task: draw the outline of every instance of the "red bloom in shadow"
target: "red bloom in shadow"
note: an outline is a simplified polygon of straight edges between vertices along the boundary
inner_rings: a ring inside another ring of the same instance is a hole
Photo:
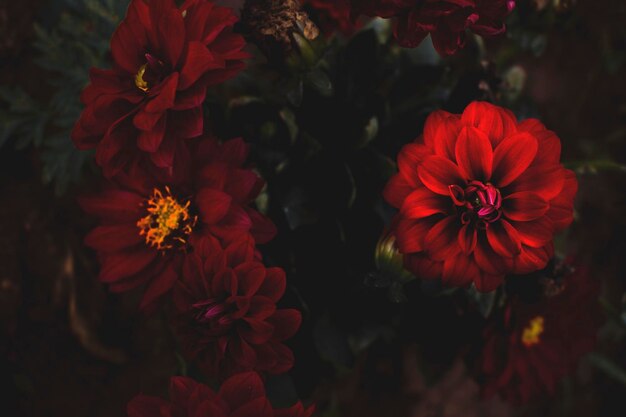
[[[405,146],[398,156],[399,173],[390,180],[383,194],[387,201],[400,210],[392,225],[399,251],[405,255],[405,266],[417,276],[424,278],[441,278],[446,286],[464,287],[474,283],[479,291],[491,291],[501,284],[506,273],[525,274],[544,268],[553,252],[552,240],[554,233],[567,227],[573,219],[573,200],[578,187],[574,173],[560,166],[560,141],[554,133],[546,129],[538,120],[530,119],[518,123],[510,111],[484,102],[473,102],[460,116],[437,110],[427,118],[422,139]]]
[[[128,176],[120,176],[116,183],[108,183],[105,189],[97,194],[81,198],[79,203],[87,213],[97,217],[100,224],[86,236],[85,243],[96,250],[101,263],[100,280],[110,285],[112,291],[121,292],[148,283],[141,305],[145,308],[170,289],[178,278],[183,260],[193,247],[199,236],[208,235],[214,236],[225,243],[244,237],[251,237],[258,243],[265,243],[275,235],[275,228],[271,221],[250,207],[250,203],[257,197],[264,183],[253,171],[240,168],[247,154],[247,147],[240,138],[221,144],[212,139],[204,139],[200,147],[194,148],[195,163],[184,164],[187,169],[183,171],[177,181],[160,182],[134,166]]]
[[[442,55],[451,55],[464,46],[466,30],[470,30],[475,33],[482,36],[492,36],[505,32],[504,20],[514,7],[516,1],[510,0],[359,0],[352,0],[354,13],[361,13],[371,16],[377,16],[387,18],[394,17],[394,35],[401,46],[408,47],[417,47],[430,33],[435,49]]]
[[[482,394],[489,397],[498,393],[504,399],[515,404],[525,403],[532,399],[548,394],[554,394],[558,383],[563,377],[574,371],[581,356],[591,351],[595,345],[596,335],[601,322],[601,314],[597,300],[599,293],[599,284],[591,279],[586,269],[582,268],[565,277],[561,286],[561,292],[536,304],[526,304],[518,299],[512,299],[505,308],[503,317],[496,318],[485,330],[485,343],[479,363],[483,381]]]
[[[112,37],[111,48],[114,66],[111,70],[91,69],[91,84],[82,92],[81,99],[86,106],[72,133],[75,145],[80,149],[96,148],[96,161],[103,168],[105,176],[112,177],[140,155],[146,155],[155,166],[162,168],[171,167],[179,147],[177,142],[203,133],[203,116],[202,105],[208,87],[222,82],[236,75],[244,66],[242,59],[249,57],[243,50],[245,43],[243,38],[231,31],[237,19],[230,8],[216,6],[208,0],[188,0],[178,8],[173,0],[132,0],[126,16]]]
[[[237,372],[253,370],[261,372],[284,373],[293,366],[293,353],[282,342],[294,335],[301,323],[301,314],[295,309],[276,309],[276,304],[286,289],[285,272],[279,268],[267,268],[255,258],[254,246],[250,239],[241,240],[230,244],[223,249],[215,239],[205,238],[185,260],[182,276],[174,288],[174,303],[178,311],[177,332],[181,337],[185,351],[191,360],[197,360],[202,369],[209,375],[217,375],[222,378]]]
[[[128,417],[202,417],[206,416],[223,417],[310,417],[314,410],[313,406],[306,408],[299,402],[291,408],[283,409],[274,409],[267,398],[262,380],[256,373],[243,373],[234,376],[225,381],[217,393],[207,386],[186,377],[172,377],[170,381],[169,394],[169,400],[151,396],[139,395],[130,401],[127,407]]]
[[[302,0],[302,4],[309,5],[313,11],[316,22],[320,27],[323,33],[327,34],[331,34],[337,31],[347,36],[353,34],[361,25],[352,18],[350,0]]]

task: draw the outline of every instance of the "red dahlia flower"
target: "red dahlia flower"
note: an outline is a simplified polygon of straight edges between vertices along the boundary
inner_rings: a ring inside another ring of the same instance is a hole
[[[560,145],[558,137],[533,118],[518,123],[511,111],[483,102],[473,102],[460,116],[437,110],[427,118],[422,138],[404,147],[398,156],[399,173],[390,180],[384,192],[385,199],[400,211],[392,225],[399,251],[405,255],[405,266],[417,276],[424,278],[441,278],[446,285],[455,287],[473,284],[481,291],[491,291],[500,285],[505,275],[510,273],[523,274],[543,269],[553,253],[552,238],[554,233],[567,227],[573,219],[573,201],[577,188],[575,174],[559,165]]]
[[[465,33],[467,29],[481,36],[491,36],[503,33],[505,29],[504,20],[514,7],[515,0],[352,0],[354,13],[361,13],[371,16],[394,18],[394,35],[402,47],[415,47],[421,43],[426,36],[430,34],[435,48],[441,55],[451,55],[464,46],[465,42]]]
[[[535,305],[525,304],[517,299],[511,300],[505,309],[504,316],[494,321],[485,331],[485,344],[480,361],[480,370],[483,376],[482,393],[489,397],[498,393],[506,400],[514,404],[525,403],[534,398],[547,394],[554,394],[558,382],[565,376],[574,371],[580,357],[593,349],[601,316],[597,300],[599,287],[591,278],[585,269],[579,269],[564,278],[562,292]]]
[[[254,246],[249,239],[231,243],[223,249],[215,239],[205,238],[185,260],[182,276],[174,288],[174,304],[180,315],[177,321],[177,332],[181,337],[185,351],[191,360],[197,360],[202,369],[208,374],[224,377],[237,372],[253,370],[261,372],[284,373],[293,366],[293,353],[282,342],[294,335],[301,323],[301,314],[295,309],[276,309],[276,303],[282,296],[286,287],[285,272],[279,268],[267,268],[255,259]]]
[[[243,373],[234,376],[225,381],[217,393],[207,386],[186,377],[172,377],[170,381],[169,393],[170,399],[166,400],[158,397],[139,395],[130,401],[127,407],[128,417],[285,417],[310,417],[314,410],[313,406],[306,408],[299,402],[291,408],[285,409],[274,409],[267,398],[262,380],[256,373]]]
[[[75,144],[80,149],[97,148],[96,159],[107,177],[111,177],[139,155],[147,155],[153,164],[161,168],[171,167],[179,141],[201,135],[203,130],[203,116],[202,105],[208,87],[222,82],[236,75],[244,66],[242,60],[248,56],[242,49],[245,45],[244,38],[231,31],[237,19],[230,8],[216,6],[208,0],[187,0],[179,8],[173,0],[132,0],[126,16],[112,37],[111,48],[114,64],[111,70],[91,69],[91,83],[83,92],[80,99],[87,106],[75,126],[72,136]]]
[[[360,25],[351,17],[351,7],[350,0],[302,0],[303,4],[308,5],[313,9],[317,18],[316,23],[318,23],[323,32],[327,34],[331,34],[337,31],[345,35],[350,35],[356,31]]]
[[[258,243],[265,243],[275,235],[275,228],[270,220],[249,206],[261,190],[264,182],[252,171],[241,168],[247,148],[241,139],[230,140],[222,145],[211,139],[202,140],[202,146],[195,149],[196,163],[187,165],[188,169],[177,183],[161,183],[139,170],[131,168],[129,177],[121,176],[118,182],[110,184],[98,194],[82,198],[80,202],[84,210],[98,218],[101,224],[86,236],[85,243],[97,251],[101,263],[100,280],[108,284],[113,291],[121,292],[148,283],[141,305],[146,307],[170,289],[178,277],[183,259],[192,248],[199,235],[212,235],[224,242],[250,236]]]

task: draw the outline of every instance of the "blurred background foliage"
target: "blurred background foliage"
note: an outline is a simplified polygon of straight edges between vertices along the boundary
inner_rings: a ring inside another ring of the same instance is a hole
[[[262,248],[267,263],[286,269],[290,286],[284,304],[302,309],[305,321],[291,344],[298,362],[289,376],[271,378],[269,388],[275,403],[287,403],[297,396],[317,400],[322,417],[521,415],[623,416],[626,411],[623,395],[626,390],[626,278],[626,211],[624,182],[626,177],[626,4],[618,0],[520,0],[509,19],[507,36],[488,40],[472,37],[458,55],[441,60],[427,40],[417,49],[405,50],[392,43],[388,21],[373,20],[351,38],[323,35],[312,41],[295,34],[292,48],[267,59],[262,50],[251,46],[254,55],[247,72],[210,92],[206,105],[207,122],[219,138],[243,137],[252,147],[251,162],[269,183],[256,204],[274,220],[280,230],[276,239]],[[199,378],[197,370],[182,360],[165,316],[143,317],[136,313],[137,294],[110,295],[97,282],[96,257],[80,243],[91,224],[76,207],[75,196],[90,189],[98,180],[91,153],[75,151],[68,134],[80,112],[79,93],[88,81],[88,68],[108,66],[108,41],[128,2],[123,0],[27,0],[0,3],[0,263],[1,374],[3,404],[18,415],[122,415],[126,402],[138,392],[164,393],[168,375],[187,373]],[[559,255],[577,254],[603,284],[601,303],[609,321],[601,330],[598,350],[583,360],[578,373],[562,383],[558,397],[515,409],[498,400],[483,401],[462,357],[470,345],[479,344],[486,317],[496,308],[504,290],[490,294],[444,290],[433,282],[417,282],[401,272],[376,244],[394,212],[382,201],[381,190],[395,170],[395,157],[400,148],[421,134],[426,116],[438,107],[456,113],[478,98],[511,108],[519,118],[538,117],[563,141],[563,162],[579,174],[580,189],[574,226],[556,241]]]

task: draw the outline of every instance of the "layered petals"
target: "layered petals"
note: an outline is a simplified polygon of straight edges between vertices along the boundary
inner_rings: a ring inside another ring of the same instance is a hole
[[[187,377],[178,376],[171,378],[170,383],[168,400],[153,396],[139,395],[132,399],[127,406],[127,413],[129,417],[195,417],[204,416],[227,417],[310,417],[314,410],[314,406],[304,407],[300,401],[288,409],[274,409],[267,397],[263,381],[257,373],[248,372],[235,375],[224,381],[218,391]]]
[[[241,250],[245,246],[240,242],[251,242],[252,246],[271,240],[277,231],[271,220],[256,211],[251,204],[261,190],[262,180],[251,170],[243,168],[247,149],[244,143],[237,139],[223,143],[209,137],[191,149],[183,149],[186,153],[194,155],[177,175],[167,176],[167,180],[152,175],[139,164],[133,166],[127,175],[120,175],[115,183],[109,181],[100,193],[83,197],[79,201],[85,212],[97,218],[99,223],[85,238],[85,243],[96,251],[101,264],[100,280],[110,285],[113,291],[126,291],[145,284],[144,295],[140,307],[145,309],[171,290],[179,276],[188,254],[197,250],[196,246],[206,235],[227,246],[233,243],[227,254],[233,258],[241,258],[243,251],[247,256],[255,252]],[[205,172],[211,172],[213,180],[206,180]]]
[[[577,187],[574,174],[562,167],[554,156],[560,154],[560,145],[554,145],[554,134],[537,121],[526,121],[518,124],[511,112],[488,103],[474,102],[460,116],[437,110],[426,119],[423,137],[404,147],[398,156],[399,173],[390,179],[384,192],[385,200],[400,210],[391,227],[400,253],[405,254],[405,266],[419,278],[440,278],[447,286],[467,286],[473,283],[480,291],[491,291],[501,284],[508,273],[527,273],[545,267],[552,252],[552,236],[572,222],[573,202]],[[548,157],[543,151],[551,152]]]
[[[425,37],[430,34],[435,48],[441,55],[451,55],[464,46],[465,42],[466,31],[469,30],[482,36],[495,36],[505,31],[504,21],[515,5],[515,1],[507,0],[458,0],[454,1],[438,0],[426,0],[422,1],[406,0],[351,0],[353,15],[362,14],[387,18],[394,18],[394,35],[400,45],[406,47],[417,47]]]
[[[174,301],[177,311],[176,329],[188,358],[194,360],[209,375],[223,378],[238,372],[254,370],[259,372],[282,373],[293,366],[293,356],[283,342],[293,336],[301,325],[301,314],[295,309],[276,309],[276,302],[282,295],[286,286],[284,272],[277,268],[267,268],[256,260],[254,251],[241,251],[242,242],[235,242],[223,248],[217,240],[206,237],[201,244],[202,249],[188,256],[181,277],[174,290]],[[228,256],[236,251],[239,256]]]
[[[170,169],[176,160],[177,142],[202,134],[202,104],[208,87],[232,78],[240,70],[247,55],[243,50],[245,43],[242,37],[231,32],[236,19],[231,9],[217,6],[207,0],[187,2],[179,8],[174,1],[157,1],[133,0],[129,6],[127,15],[115,32],[111,41],[111,54],[113,58],[113,70],[92,69],[91,82],[80,95],[85,108],[72,133],[72,138],[79,149],[97,148],[97,161],[107,177],[113,177],[137,160],[147,160],[162,169]]]

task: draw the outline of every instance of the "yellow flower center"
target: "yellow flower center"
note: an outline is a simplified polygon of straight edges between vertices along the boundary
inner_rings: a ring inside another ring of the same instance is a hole
[[[537,344],[541,341],[540,337],[544,330],[544,324],[545,320],[542,316],[538,316],[533,318],[524,329],[522,335],[522,342],[525,346],[530,347]]]
[[[148,82],[144,80],[144,76],[147,68],[147,64],[143,64],[139,69],[136,75],[135,76],[135,85],[141,90],[145,92],[149,90]]]
[[[136,222],[140,236],[145,236],[145,240],[146,244],[161,250],[172,248],[174,243],[185,244],[187,236],[192,232],[197,220],[196,216],[190,216],[189,211],[190,202],[189,201],[182,205],[172,196],[169,188],[165,186],[166,194],[155,188],[152,197],[147,200],[146,205],[147,215]]]

